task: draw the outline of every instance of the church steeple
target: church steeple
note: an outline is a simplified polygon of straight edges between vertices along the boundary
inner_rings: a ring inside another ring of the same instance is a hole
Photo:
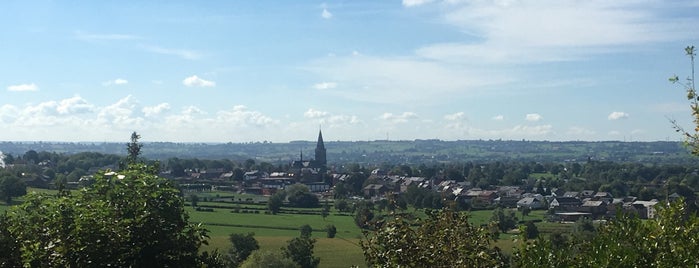
[[[315,150],[315,160],[320,164],[323,166],[327,166],[326,152],[326,148],[325,148],[321,130],[319,130],[319,133],[317,143]]]

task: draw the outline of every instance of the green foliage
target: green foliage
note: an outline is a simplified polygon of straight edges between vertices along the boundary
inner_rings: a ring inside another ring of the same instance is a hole
[[[192,207],[196,207],[198,206],[199,196],[195,194],[191,194],[190,197],[191,205]]]
[[[336,226],[331,224],[326,226],[327,238],[333,238],[335,237],[337,232],[337,228],[335,227]]]
[[[335,199],[334,205],[335,203],[335,209],[341,212],[349,212],[351,209],[346,199]]]
[[[12,197],[22,196],[26,194],[26,186],[24,182],[20,178],[14,174],[8,171],[0,170],[0,198],[4,200],[9,205],[12,201]]]
[[[273,214],[277,214],[280,210],[283,204],[285,198],[285,194],[283,191],[279,191],[269,197],[267,204],[267,207],[269,211]]]
[[[681,82],[677,75],[670,77],[669,81],[674,84],[680,84],[686,91],[686,97],[690,104],[690,108],[694,124],[694,128],[693,131],[688,131],[679,125],[675,120],[671,120],[671,122],[676,131],[680,133],[684,136],[687,143],[691,149],[691,153],[694,155],[699,155],[699,96],[696,91],[695,84],[695,64],[694,60],[696,55],[696,51],[694,46],[687,46],[685,49],[685,54],[690,58],[691,68],[690,76],[686,78],[686,82]]]
[[[9,230],[10,225],[9,225],[7,217],[4,215],[0,215],[0,267],[22,267],[22,260],[21,256],[20,245],[15,237]]]
[[[127,144],[127,156],[126,163],[129,164],[133,164],[137,162],[143,145],[137,141],[140,139],[140,135],[139,135],[134,131],[131,135],[130,141],[131,142]]]
[[[657,219],[644,221],[631,214],[618,214],[616,218],[599,227],[596,234],[588,240],[578,240],[574,239],[569,243],[547,239],[539,239],[533,242],[524,244],[516,255],[515,262],[518,267],[617,267],[621,266],[626,267],[694,267],[699,265],[699,219],[696,214],[689,214],[683,201],[678,201],[665,208],[659,208]]]
[[[260,250],[254,252],[242,263],[241,268],[261,268],[265,267],[286,268],[296,268],[300,266],[293,261],[293,260],[285,256],[280,253],[271,251],[258,251]]]
[[[493,212],[491,219],[491,221],[496,222],[498,229],[502,232],[506,232],[516,227],[517,221],[516,213],[513,210],[505,209],[498,207]]]
[[[318,198],[313,194],[310,191],[306,185],[300,184],[295,184],[288,187],[284,190],[286,193],[289,202],[292,206],[297,207],[310,208],[318,206],[319,202]]]
[[[311,226],[307,224],[305,224],[300,227],[300,236],[303,237],[311,237],[313,231]]]
[[[153,168],[138,164],[118,173],[109,171],[95,174],[95,181],[93,185],[75,192],[60,191],[57,195],[33,193],[27,196],[24,203],[10,210],[9,217],[9,232],[22,242],[20,248],[23,264],[27,266],[91,267],[97,264],[101,266],[134,267],[179,267],[183,266],[194,267],[200,263],[198,252],[200,245],[205,242],[206,231],[199,226],[190,224],[180,193],[169,180],[153,175]]]
[[[372,267],[493,267],[504,266],[506,260],[497,248],[492,247],[493,240],[487,228],[473,226],[468,221],[468,216],[450,209],[444,209],[436,211],[426,211],[428,218],[411,221],[399,216],[377,226],[376,231],[365,233],[365,239],[360,242],[368,265]]]
[[[357,226],[364,229],[371,227],[371,223],[374,218],[374,214],[372,211],[373,207],[373,203],[366,201],[360,201],[355,204],[355,214],[354,219]]]
[[[320,260],[319,258],[313,256],[313,250],[316,240],[302,234],[302,236],[294,238],[288,241],[286,247],[282,249],[284,256],[291,259],[302,268],[314,268],[319,266]]]
[[[259,249],[260,248],[258,242],[254,237],[254,233],[250,233],[244,234],[235,233],[230,235],[229,239],[231,243],[231,246],[228,252],[229,261],[233,266],[237,266],[249,257],[251,253]]]
[[[534,223],[533,221],[528,221],[521,227],[521,231],[525,239],[534,239],[538,237],[539,233],[539,231],[537,227]]]

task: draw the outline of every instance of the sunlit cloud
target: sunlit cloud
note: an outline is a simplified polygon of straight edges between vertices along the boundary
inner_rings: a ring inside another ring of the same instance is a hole
[[[383,120],[395,123],[405,123],[409,121],[409,120],[416,119],[418,118],[417,114],[412,112],[404,112],[401,114],[385,113],[380,116],[379,118]]]
[[[188,87],[215,87],[216,83],[212,81],[206,80],[200,78],[196,75],[192,75],[192,76],[186,78],[182,81],[183,85],[187,86]]]
[[[7,87],[7,90],[10,91],[18,92],[31,91],[38,91],[39,89],[39,87],[34,83],[28,83],[30,84],[25,84],[11,85]]]
[[[201,58],[202,54],[198,51],[183,49],[177,49],[165,48],[157,46],[147,45],[143,45],[143,48],[148,51],[153,52],[159,54],[176,56],[184,59],[191,60],[197,60]]]
[[[535,122],[539,121],[543,118],[540,114],[534,113],[530,114],[526,114],[525,119],[526,121]]]
[[[629,117],[629,114],[624,112],[621,112],[615,111],[611,113],[607,116],[608,120],[614,120],[625,119]]]
[[[117,79],[106,81],[102,83],[104,86],[119,85],[123,85],[128,84],[128,80],[120,78],[117,78]]]
[[[332,89],[337,87],[337,83],[333,82],[322,82],[320,83],[314,84],[313,87],[315,89],[321,90]]]

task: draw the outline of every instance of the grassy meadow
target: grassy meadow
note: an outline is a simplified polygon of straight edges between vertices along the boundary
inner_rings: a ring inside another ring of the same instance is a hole
[[[245,233],[254,232],[262,250],[279,250],[286,245],[287,241],[300,235],[299,227],[306,224],[310,225],[313,229],[313,237],[317,239],[314,250],[315,255],[321,259],[320,267],[348,267],[354,265],[361,267],[365,266],[363,253],[359,244],[362,234],[361,230],[356,226],[352,216],[338,214],[330,203],[331,209],[330,214],[325,218],[319,215],[284,213],[273,215],[264,213],[266,198],[261,196],[241,195],[234,195],[230,193],[219,192],[217,193],[197,193],[200,199],[198,205],[202,207],[213,208],[210,212],[198,211],[193,208],[190,202],[186,202],[186,210],[190,217],[190,222],[202,224],[209,232],[210,240],[202,249],[211,251],[216,249],[220,252],[226,252],[230,246],[228,239],[229,235],[235,233]],[[494,245],[511,254],[521,241],[516,230],[500,235],[500,239]],[[553,232],[560,232],[565,233],[570,231],[571,224],[552,223],[544,221],[540,221],[536,223],[541,235],[546,236]],[[475,225],[481,225],[488,224],[492,216],[492,210],[469,211],[469,221]],[[544,218],[546,211],[537,210],[524,217],[519,211],[516,215],[519,221],[540,220]],[[326,238],[325,226],[333,224],[337,229],[336,238]],[[283,208],[288,212],[298,211],[303,212],[321,211],[318,209],[301,209]],[[29,188],[28,191],[55,193],[55,191]],[[0,213],[4,213],[10,206],[3,203],[0,207]],[[19,204],[24,200],[20,197],[15,199],[14,204]],[[425,216],[421,211],[416,210],[417,216]]]

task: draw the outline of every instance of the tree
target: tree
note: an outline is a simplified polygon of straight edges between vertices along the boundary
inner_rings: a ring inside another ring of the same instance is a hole
[[[313,231],[311,226],[307,224],[305,224],[300,227],[300,236],[303,237],[311,237]]]
[[[686,97],[690,103],[690,107],[693,120],[695,126],[694,131],[686,131],[675,119],[671,120],[674,129],[685,137],[686,142],[691,149],[691,153],[694,155],[699,155],[699,96],[696,91],[695,84],[695,70],[694,59],[696,55],[695,46],[687,46],[685,49],[685,54],[690,58],[691,68],[690,76],[686,78],[686,82],[681,82],[677,75],[670,77],[669,81],[674,84],[679,84],[685,89],[687,94]]]
[[[269,198],[267,203],[268,209],[272,214],[277,214],[280,210],[283,204],[285,198],[285,194],[283,191],[279,191],[277,192],[271,196]]]
[[[127,151],[128,155],[126,160],[127,164],[133,164],[137,162],[141,152],[142,144],[138,142],[141,136],[139,135],[134,131],[131,135],[130,141],[131,142],[127,144]]]
[[[499,230],[503,232],[506,232],[516,227],[517,222],[517,218],[514,211],[508,210],[501,208],[496,208],[493,212],[491,219],[491,221],[496,222]]]
[[[120,172],[105,171],[95,174],[95,182],[91,186],[75,192],[62,191],[55,195],[33,193],[27,196],[24,203],[10,210],[9,217],[10,225],[9,230],[20,241],[25,241],[20,248],[25,266],[73,266],[84,267],[96,264],[122,267],[185,266],[195,267],[199,262],[198,247],[205,242],[207,230],[188,222],[189,217],[184,208],[184,202],[178,189],[168,180],[154,175],[153,168],[140,164],[135,164]]]
[[[501,267],[505,265],[506,259],[497,248],[492,246],[493,239],[487,227],[479,227],[469,224],[467,214],[456,212],[449,208],[439,210],[426,210],[427,218],[413,221],[397,216],[377,226],[376,232],[365,232],[365,238],[360,241],[368,267]]]
[[[520,227],[525,239],[534,239],[538,237],[539,233],[537,226],[535,225],[533,221],[527,221],[524,226]]]
[[[321,215],[323,218],[325,220],[327,216],[328,216],[330,211],[330,207],[327,201],[328,200],[326,200],[323,206],[321,211]]]
[[[300,237],[293,238],[292,240],[287,241],[287,246],[282,249],[284,256],[291,259],[302,268],[314,268],[319,266],[320,260],[319,258],[313,256],[313,250],[316,240],[302,234]]]
[[[13,196],[14,197],[22,196],[26,194],[26,185],[19,177],[12,173],[3,170],[0,174],[0,196],[7,204],[11,204]]]
[[[300,266],[291,259],[278,252],[267,251],[263,251],[257,250],[252,253],[240,266],[242,268],[259,268],[264,267],[287,268],[296,268]]]
[[[632,214],[618,213],[616,218],[599,227],[596,233],[588,240],[573,240],[569,243],[555,243],[554,241],[540,238],[534,241],[523,244],[521,249],[515,255],[514,263],[519,267],[691,267],[699,265],[699,242],[699,219],[696,214],[690,213],[682,200],[665,207],[659,207],[656,219],[644,221]]]
[[[234,267],[239,265],[249,257],[251,253],[259,249],[258,241],[254,237],[254,233],[250,232],[252,233],[244,234],[235,233],[230,235],[229,240],[231,243],[231,247],[228,252],[229,261]]]
[[[191,206],[195,208],[196,207],[198,206],[199,196],[195,194],[191,194],[190,196]]]
[[[285,191],[289,202],[292,206],[297,207],[309,208],[312,207],[317,207],[319,203],[318,199],[315,195],[311,193],[307,186],[297,183],[286,188]]]
[[[0,267],[22,267],[22,258],[20,248],[20,243],[16,238],[9,230],[10,226],[8,222],[8,218],[4,215],[0,215]]]
[[[334,203],[335,203],[335,209],[341,212],[348,212],[350,211],[350,207],[349,204],[346,199],[336,199]]]
[[[331,224],[326,226],[327,238],[334,238],[336,236],[337,230],[335,226]]]

